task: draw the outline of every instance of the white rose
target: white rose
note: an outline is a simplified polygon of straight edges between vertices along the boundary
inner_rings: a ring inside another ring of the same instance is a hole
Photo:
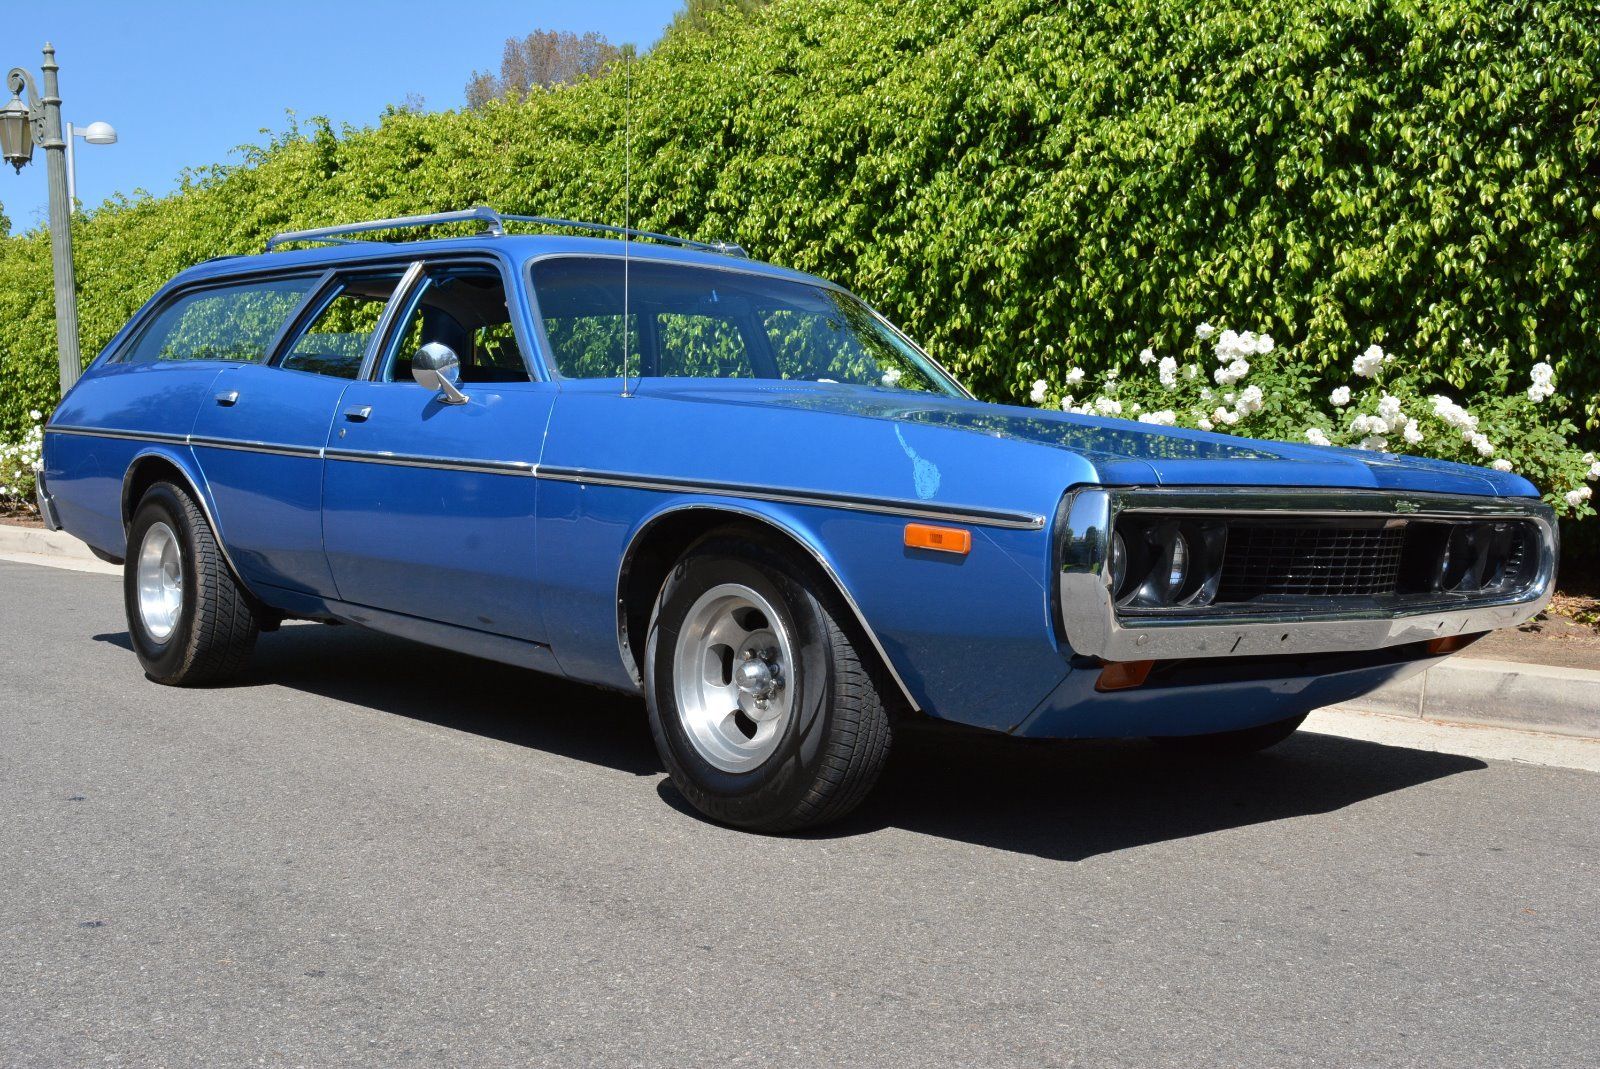
[[[41,410],[31,409],[29,412],[29,416],[32,421],[37,422],[43,418]]]
[[[1211,431],[1214,429],[1214,425],[1209,418],[1202,417],[1197,422],[1197,427],[1202,430],[1207,431]]]
[[[1183,369],[1184,377],[1192,381],[1197,377],[1201,369],[1199,365],[1193,364],[1186,364]]]
[[[1588,470],[1587,477],[1590,480],[1600,480],[1600,462],[1592,462]]]
[[[1158,366],[1158,375],[1160,383],[1165,387],[1170,388],[1176,385],[1178,364],[1173,357],[1167,356],[1160,359]]]
[[[1403,431],[1403,436],[1406,442],[1413,445],[1419,444],[1425,439],[1419,425],[1415,419],[1407,419],[1404,424]]]
[[[1103,415],[1120,415],[1122,411],[1121,403],[1114,399],[1103,397],[1097,397],[1093,403],[1096,410]]]
[[[1202,342],[1206,341],[1213,337],[1218,329],[1208,322],[1202,322],[1195,328],[1195,333],[1198,340]]]
[[[1031,401],[1036,404],[1042,404],[1045,400],[1047,395],[1048,383],[1043,379],[1035,381],[1029,395]],[[887,373],[885,377],[887,381]]]
[[[1333,405],[1341,407],[1346,405],[1350,402],[1351,396],[1351,389],[1347,386],[1341,386],[1332,391],[1330,395],[1330,400]]]
[[[1175,424],[1175,413],[1170,410],[1161,410],[1142,414],[1137,417],[1140,422],[1157,425],[1170,426]]]
[[[1530,374],[1531,380],[1535,383],[1548,383],[1553,381],[1554,371],[1553,367],[1545,362],[1538,362],[1532,368]]]
[[[1264,355],[1269,354],[1275,350],[1275,341],[1270,335],[1264,334],[1256,338],[1255,351],[1258,355]]]
[[[1073,386],[1081,384],[1085,378],[1085,372],[1080,367],[1073,367],[1068,372],[1065,378],[1067,384]]]
[[[1371,435],[1364,438],[1357,444],[1357,448],[1369,451],[1375,451],[1380,452],[1387,451],[1388,445],[1387,439],[1381,435]]]
[[[1139,362],[1143,365],[1148,365],[1155,362],[1156,359],[1152,349],[1147,347],[1139,352]]]
[[[1485,457],[1492,457],[1495,451],[1494,447],[1488,438],[1484,434],[1473,432],[1468,440],[1472,447],[1481,455]]]
[[[1494,470],[1502,472],[1510,472],[1512,469],[1511,461],[1501,458],[1493,461],[1490,466]]]
[[[1327,446],[1331,445],[1331,441],[1324,432],[1320,428],[1312,427],[1305,430],[1305,436],[1308,442],[1314,445],[1321,446]]]
[[[1071,394],[1067,394],[1061,399],[1060,406],[1063,411],[1074,411],[1074,398]]]
[[[1590,499],[1592,492],[1590,488],[1586,487],[1583,487],[1570,491],[1565,494],[1565,499],[1570,506],[1577,507]]]

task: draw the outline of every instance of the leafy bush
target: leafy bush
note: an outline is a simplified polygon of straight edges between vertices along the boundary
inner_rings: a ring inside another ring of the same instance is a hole
[[[1297,341],[1293,373],[1319,396],[1343,382],[1351,356],[1372,344],[1403,349],[1417,387],[1465,398],[1492,425],[1494,398],[1514,397],[1534,363],[1550,364],[1565,393],[1528,414],[1540,434],[1600,418],[1600,300],[1600,44],[1589,0],[1128,0],[782,0],[752,12],[713,6],[625,71],[467,111],[425,115],[393,108],[375,128],[338,132],[317,120],[248,151],[243,165],[196,170],[173,197],[116,201],[75,217],[84,348],[93,353],[158,285],[183,266],[219,253],[254,252],[273,230],[484,203],[504,209],[623,221],[624,93],[632,96],[632,219],[637,226],[738,241],[759,257],[828,275],[864,294],[990,400],[1021,400],[1037,378],[1063,392],[1068,368],[1134,368],[1139,351],[1182,352],[1192,323],[1209,314]],[[48,247],[38,233],[0,242],[0,434],[21,434],[27,411],[54,398],[53,333]]]
[[[1580,519],[1595,514],[1589,482],[1600,478],[1600,462],[1571,443],[1574,428],[1568,421],[1550,416],[1548,407],[1558,402],[1552,367],[1536,363],[1521,383],[1502,354],[1484,353],[1483,362],[1496,368],[1488,388],[1460,405],[1409,360],[1374,344],[1350,357],[1347,380],[1329,392],[1304,358],[1263,332],[1226,330],[1202,321],[1187,345],[1171,355],[1144,348],[1135,369],[1125,374],[1114,368],[1096,382],[1080,367],[1069,368],[1063,378],[1079,396],[1054,394],[1046,380],[1035,381],[1029,396],[1035,404],[1054,403],[1069,411],[1326,446],[1339,445],[1376,453],[1399,452],[1517,472],[1538,486],[1559,515]]]

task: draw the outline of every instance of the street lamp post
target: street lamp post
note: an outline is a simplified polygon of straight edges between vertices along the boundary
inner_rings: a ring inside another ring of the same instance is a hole
[[[6,77],[13,99],[0,110],[0,153],[19,172],[31,159],[35,143],[45,150],[49,199],[49,228],[51,237],[60,384],[63,397],[81,373],[70,218],[71,210],[57,71],[53,46],[46,42],[42,66],[44,94],[41,99],[31,76],[24,68],[13,68]],[[25,91],[27,102],[21,100]]]

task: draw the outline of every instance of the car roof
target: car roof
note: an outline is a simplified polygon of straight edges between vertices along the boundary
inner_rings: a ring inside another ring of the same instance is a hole
[[[431,256],[467,253],[492,253],[520,263],[544,256],[569,255],[623,257],[625,243],[619,239],[546,234],[542,235],[491,235],[398,242],[358,240],[262,254],[219,257],[197,264],[180,273],[172,282],[194,282],[268,271],[292,270],[296,268],[331,269],[373,261],[407,260]],[[836,288],[835,284],[813,275],[746,258],[640,240],[626,242],[628,258],[643,261],[717,267]]]

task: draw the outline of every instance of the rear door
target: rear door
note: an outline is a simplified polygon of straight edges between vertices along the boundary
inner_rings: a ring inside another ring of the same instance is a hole
[[[387,304],[405,276],[406,264],[326,274],[282,333],[272,363],[230,367],[215,380],[201,404],[191,441],[214,498],[215,516],[245,582],[330,597],[336,592],[322,547],[321,508],[323,470],[322,449],[342,396],[361,372],[376,342]]]
[[[507,303],[508,279],[497,260],[431,260],[400,304],[391,335],[368,380],[349,385],[326,441],[323,530],[327,556],[341,601],[527,641],[544,642],[535,560],[534,521],[538,482],[533,476],[556,387],[530,374],[524,314]],[[425,342],[444,343],[460,357],[465,404],[449,404],[411,379],[409,357]]]

